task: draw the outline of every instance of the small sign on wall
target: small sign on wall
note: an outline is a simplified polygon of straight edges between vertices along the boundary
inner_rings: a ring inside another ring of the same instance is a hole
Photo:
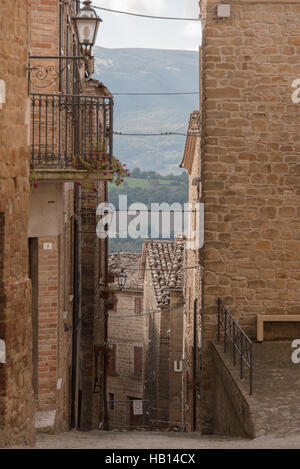
[[[143,402],[140,400],[134,400],[133,403],[133,414],[136,415],[143,415]]]
[[[52,250],[53,248],[53,243],[44,243],[43,245],[43,249],[46,250]]]
[[[181,373],[183,368],[183,364],[182,361],[175,360],[174,363],[174,372],[177,373]]]
[[[0,340],[0,363],[4,364],[5,362],[6,364],[6,346],[4,340]]]

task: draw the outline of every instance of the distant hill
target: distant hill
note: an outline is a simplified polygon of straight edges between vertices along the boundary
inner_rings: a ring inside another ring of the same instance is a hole
[[[198,52],[184,51],[145,49],[108,49],[95,47],[96,67],[95,77],[106,85],[112,93],[123,92],[191,92],[198,91]],[[145,132],[186,131],[190,113],[198,107],[198,95],[186,95],[184,96],[115,96],[115,113],[114,130],[129,132]],[[115,136],[114,143],[115,147],[114,152],[115,156],[126,162],[130,168],[140,167],[146,170],[155,170],[163,174],[167,174],[171,172],[179,172],[178,166],[182,158],[186,138],[181,136],[157,137],[127,137]]]
[[[171,174],[164,176],[157,173],[153,175],[153,171],[148,172],[144,172],[137,168],[132,171],[132,177],[126,179],[122,185],[118,186],[109,183],[109,201],[117,209],[119,209],[119,195],[127,195],[128,208],[132,204],[137,202],[144,203],[150,209],[152,203],[166,203],[170,206],[175,203],[179,203],[183,207],[184,203],[188,201],[188,176],[186,170],[179,175]],[[109,248],[110,252],[140,252],[144,238],[132,239],[129,237],[125,239],[109,239]],[[151,233],[151,224],[149,219],[148,233],[149,237]],[[129,216],[128,223],[137,215]],[[174,234],[171,226],[171,238]],[[158,237],[164,239],[161,232]]]

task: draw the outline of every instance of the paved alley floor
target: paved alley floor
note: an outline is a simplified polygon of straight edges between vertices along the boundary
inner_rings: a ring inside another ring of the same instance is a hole
[[[36,448],[41,449],[252,449],[300,449],[300,436],[278,437],[263,436],[253,440],[242,439],[213,436],[201,436],[200,434],[178,433],[142,432],[106,432],[102,431],[82,432],[73,431],[66,433],[55,435],[38,434]]]

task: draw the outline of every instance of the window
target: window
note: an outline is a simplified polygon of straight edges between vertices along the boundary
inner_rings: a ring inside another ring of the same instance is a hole
[[[136,297],[135,300],[135,314],[141,314],[142,312],[142,298],[140,297]]]
[[[143,348],[141,347],[134,347],[134,376],[137,377],[142,377],[142,358]]]
[[[109,403],[109,410],[114,410],[114,394],[112,393],[108,393]]]
[[[111,311],[116,312],[117,310],[118,298],[116,296],[112,296],[112,298],[111,296],[108,302],[108,307],[109,311]]]
[[[117,374],[116,371],[116,344],[113,344],[112,352],[111,353],[108,358],[108,361],[107,374],[113,376]]]

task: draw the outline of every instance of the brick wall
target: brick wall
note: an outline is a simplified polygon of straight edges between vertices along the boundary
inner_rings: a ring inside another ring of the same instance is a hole
[[[38,307],[36,329],[38,340],[36,353],[37,357],[37,379],[36,410],[40,411],[49,410],[55,410],[55,431],[69,430],[70,424],[71,389],[70,385],[72,370],[72,329],[73,323],[74,289],[74,185],[69,183],[61,184],[52,184],[40,184],[38,188],[32,190],[29,230],[29,238],[38,240],[37,262],[38,266],[38,280],[36,286],[34,281],[33,286],[38,292]]]
[[[38,405],[39,410],[56,408],[56,386],[57,382],[58,334],[59,308],[58,285],[60,281],[58,260],[59,254],[59,237],[39,237],[39,306],[38,329]],[[45,244],[52,244],[52,250],[44,249]]]
[[[0,37],[2,54],[0,54],[0,79],[6,83],[6,103],[0,107],[0,210],[1,216],[0,247],[0,338],[6,342],[7,364],[0,364],[0,445],[32,443],[34,439],[33,418],[32,368],[31,354],[32,342],[31,313],[30,309],[31,297],[31,289],[28,274],[28,253],[27,238],[29,203],[29,172],[25,118],[27,87],[25,68],[27,64],[27,22],[28,4],[27,0],[2,0],[0,7]]]
[[[104,317],[106,300],[100,296],[101,292],[99,287],[100,279],[104,282],[107,262],[107,246],[105,240],[100,240],[96,235],[96,209],[98,205],[106,200],[105,182],[99,182],[94,186],[98,188],[98,194],[86,189],[82,189],[81,221],[82,225],[81,244],[81,254],[82,258],[81,269],[82,286],[81,307],[81,357],[80,377],[81,385],[80,389],[81,397],[80,428],[85,429],[98,428],[99,423],[103,418],[103,356],[97,361],[98,369],[96,369],[96,358],[94,346],[104,341],[105,327],[105,321]]]
[[[31,55],[51,55],[55,56],[59,55],[59,10],[60,2],[56,0],[30,0],[30,47]]]
[[[204,290],[204,337],[202,402],[203,414],[203,431],[209,431],[212,427],[212,364],[207,343],[216,336],[216,300],[219,295],[240,324],[254,338],[257,313],[288,314],[299,314],[300,285],[299,256],[299,240],[300,224],[297,218],[300,199],[299,188],[299,142],[298,131],[300,120],[299,105],[292,103],[292,83],[300,74],[299,37],[300,2],[269,1],[251,3],[242,1],[231,3],[232,16],[229,21],[216,21],[214,1],[202,2],[202,13],[210,20],[204,23],[203,48],[203,168],[205,205]]]

